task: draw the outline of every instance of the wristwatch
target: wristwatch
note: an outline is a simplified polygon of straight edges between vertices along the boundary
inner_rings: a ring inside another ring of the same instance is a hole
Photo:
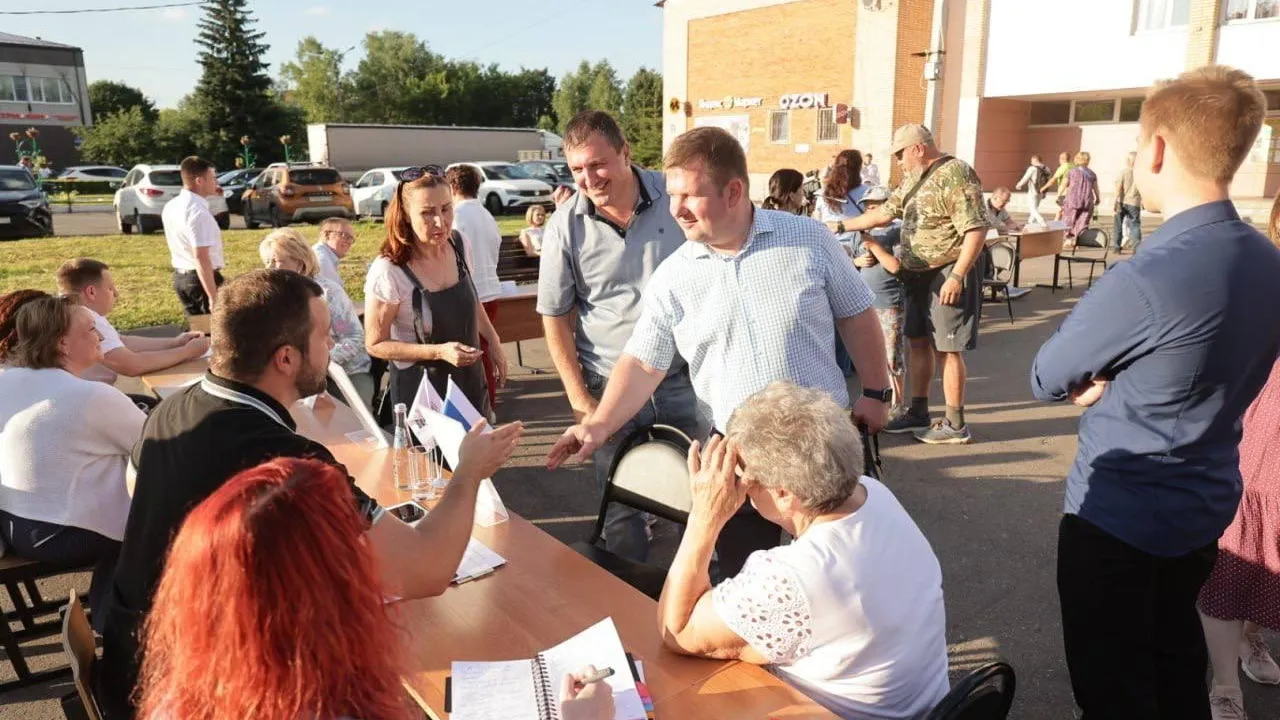
[[[877,400],[883,403],[888,403],[892,398],[892,388],[887,388],[876,390],[868,389],[864,388],[862,392],[863,396]]]
[[[842,220],[837,222],[836,230],[837,234],[842,234],[846,232],[845,226]]]
[[[955,281],[959,283],[963,286],[965,282],[965,277],[955,272],[950,272],[948,278]]]

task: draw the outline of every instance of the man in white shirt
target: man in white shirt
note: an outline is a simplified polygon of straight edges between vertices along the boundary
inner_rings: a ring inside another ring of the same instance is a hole
[[[355,237],[350,222],[344,218],[328,218],[320,224],[320,238],[312,247],[319,264],[319,275],[332,281],[340,287],[344,287],[338,268],[341,261],[349,252],[354,243]]]
[[[863,164],[860,175],[861,175],[861,183],[875,187],[881,184],[878,166],[873,163],[873,159],[871,153],[863,153]]]
[[[446,174],[454,205],[453,229],[461,234],[476,293],[491,322],[495,322],[501,290],[497,269],[502,238],[495,219],[477,198],[481,182],[479,171],[471,165],[459,164],[449,169]],[[481,337],[482,359],[488,386],[490,407],[496,406],[497,385],[486,339]]]
[[[209,314],[216,300],[217,288],[224,282],[220,271],[225,266],[221,232],[209,208],[207,199],[219,191],[213,164],[202,158],[191,156],[184,159],[180,165],[183,189],[177,197],[167,203],[162,212],[162,221],[174,271],[174,288],[187,316]]]
[[[164,369],[201,356],[209,349],[209,340],[202,333],[194,332],[185,333],[174,338],[152,338],[119,334],[106,317],[113,309],[118,299],[118,292],[107,263],[87,258],[78,258],[64,262],[57,272],[56,279],[60,292],[64,295],[77,297],[81,305],[90,310],[93,315],[96,330],[101,337],[102,361],[80,375],[84,378],[113,384],[118,374],[134,377]]]

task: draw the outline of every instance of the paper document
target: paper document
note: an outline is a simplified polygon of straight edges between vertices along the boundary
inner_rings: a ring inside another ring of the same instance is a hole
[[[528,659],[502,662],[453,662],[452,667],[452,705],[451,720],[540,720],[538,697],[539,687]]]
[[[599,669],[608,667],[615,671],[613,675],[604,681],[611,686],[615,704],[614,720],[644,720],[646,716],[634,679],[631,675],[627,658],[615,625],[611,618],[606,618],[593,626],[540,654],[544,662],[546,673],[558,690],[563,675],[577,672],[587,665],[592,665]]]
[[[453,579],[455,583],[482,575],[505,564],[506,560],[491,549],[473,537],[468,544],[463,557]]]

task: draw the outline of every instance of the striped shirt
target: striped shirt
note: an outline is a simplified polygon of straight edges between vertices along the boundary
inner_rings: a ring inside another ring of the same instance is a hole
[[[756,209],[749,237],[736,255],[719,254],[704,245],[687,241],[656,270],[644,291],[642,312],[625,352],[649,366],[665,371],[677,353],[687,361],[702,412],[711,416],[716,428],[724,430],[732,413],[744,399],[776,380],[784,380],[829,392],[836,402],[849,407],[847,384],[835,358],[836,320],[854,316],[872,307],[873,296],[827,228],[813,220],[782,212]]]

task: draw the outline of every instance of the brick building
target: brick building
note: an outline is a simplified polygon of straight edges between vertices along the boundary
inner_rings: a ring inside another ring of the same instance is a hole
[[[1034,152],[1053,165],[1059,152],[1090,151],[1103,188],[1108,188],[1134,143],[1142,98],[1152,82],[1213,61],[1241,68],[1260,80],[1272,112],[1232,191],[1239,197],[1269,197],[1280,191],[1280,51],[1280,0],[917,0],[664,0],[664,143],[691,127],[710,124],[729,128],[746,146],[754,196],[762,196],[769,173],[787,166],[803,171],[825,166],[837,150],[853,147],[872,153],[886,181],[899,179],[888,149],[893,128],[908,122],[923,122],[933,129],[943,149],[972,162],[988,187],[1016,182]]]
[[[90,125],[92,121],[82,49],[72,46],[0,32],[0,164],[14,164],[17,160],[14,144],[9,138],[11,132],[23,132],[33,127],[40,131],[38,141],[42,153],[55,169],[76,163],[79,157],[71,127]]]

